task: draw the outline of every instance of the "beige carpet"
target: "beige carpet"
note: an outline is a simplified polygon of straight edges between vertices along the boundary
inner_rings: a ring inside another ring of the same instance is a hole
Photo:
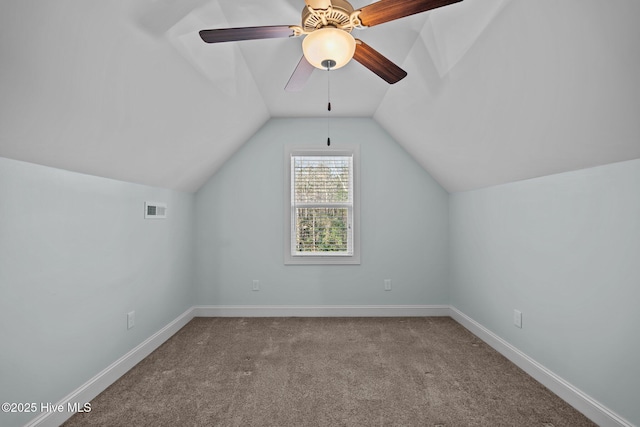
[[[91,413],[74,415],[64,426],[388,426],[593,426],[589,420],[450,318],[196,318],[153,353],[92,401]]]

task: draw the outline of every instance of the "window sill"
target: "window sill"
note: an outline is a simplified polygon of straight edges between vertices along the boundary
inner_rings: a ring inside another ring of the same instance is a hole
[[[291,255],[285,257],[284,264],[287,265],[360,265],[360,257],[353,255],[331,256],[317,256],[313,255],[295,256]]]

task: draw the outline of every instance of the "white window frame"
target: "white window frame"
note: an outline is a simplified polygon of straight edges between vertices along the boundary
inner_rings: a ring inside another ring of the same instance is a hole
[[[355,145],[337,148],[331,148],[285,147],[284,176],[284,265],[327,265],[360,264],[360,181],[359,146]],[[330,255],[320,254],[295,254],[293,240],[295,236],[294,225],[295,209],[292,197],[292,156],[352,156],[353,196],[352,220],[350,225],[352,229],[352,239],[348,244],[351,250],[351,254]]]

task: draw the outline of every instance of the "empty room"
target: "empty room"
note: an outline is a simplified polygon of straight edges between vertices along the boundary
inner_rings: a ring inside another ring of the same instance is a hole
[[[6,427],[67,425],[324,426],[640,426],[640,77],[640,2],[633,0],[241,0],[38,1],[5,0],[0,3],[0,423]]]

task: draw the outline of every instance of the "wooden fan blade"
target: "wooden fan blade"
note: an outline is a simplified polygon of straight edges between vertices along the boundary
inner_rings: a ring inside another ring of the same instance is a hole
[[[213,43],[248,40],[275,38],[282,38],[294,36],[294,30],[288,26],[280,26],[267,26],[251,27],[235,28],[215,29],[201,30],[199,33],[202,40],[208,43]]]
[[[306,5],[312,8],[313,9],[327,9],[332,5],[331,0],[305,0]]]
[[[303,55],[288,82],[285,88],[286,91],[293,92],[301,91],[305,85],[315,68],[315,67],[308,62],[304,55]]]
[[[381,54],[360,40],[356,39],[356,48],[353,58],[360,63],[390,84],[393,84],[401,80],[406,77],[407,73]]]
[[[381,0],[362,8],[359,17],[363,26],[373,26],[415,14],[456,3],[463,0]]]

